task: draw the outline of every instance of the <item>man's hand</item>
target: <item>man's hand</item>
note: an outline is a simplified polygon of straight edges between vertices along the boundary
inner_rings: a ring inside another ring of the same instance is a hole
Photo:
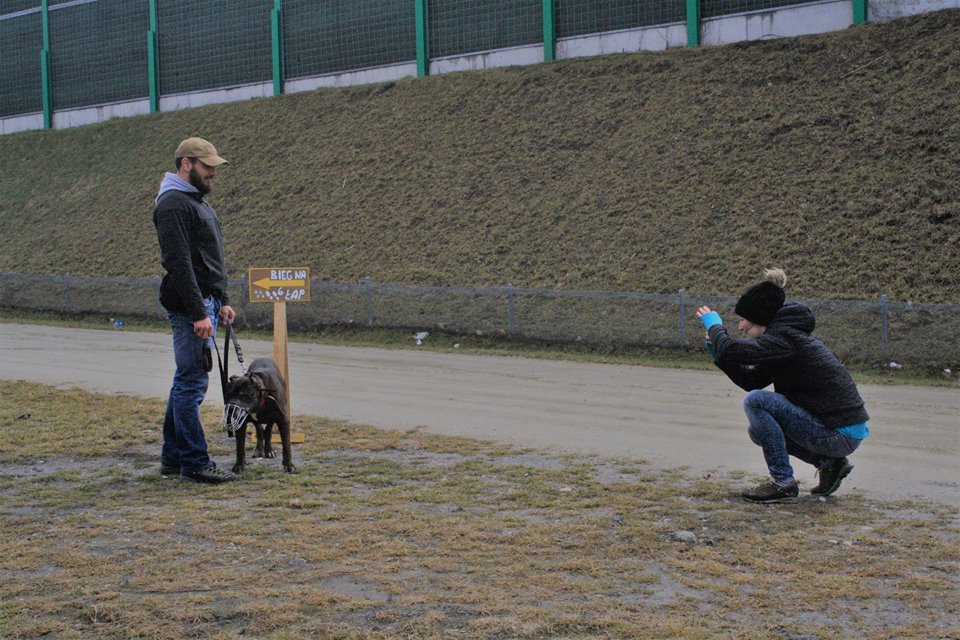
[[[234,320],[236,316],[234,309],[230,305],[226,305],[221,308],[220,313],[220,317],[222,321],[226,324],[231,324]]]
[[[711,312],[711,309],[707,306],[702,306],[697,309],[696,313],[696,317],[699,318]]]
[[[208,339],[214,335],[213,325],[209,317],[204,317],[203,319],[195,321],[193,324],[195,334],[202,339]]]

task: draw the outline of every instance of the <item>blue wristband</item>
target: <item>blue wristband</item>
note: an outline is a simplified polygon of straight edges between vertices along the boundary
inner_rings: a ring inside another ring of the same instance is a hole
[[[718,364],[718,359],[715,350],[712,345],[709,341],[704,341],[704,345],[714,362]]]
[[[706,329],[708,330],[715,325],[722,324],[722,321],[720,316],[717,312],[713,311],[704,315],[700,319]]]

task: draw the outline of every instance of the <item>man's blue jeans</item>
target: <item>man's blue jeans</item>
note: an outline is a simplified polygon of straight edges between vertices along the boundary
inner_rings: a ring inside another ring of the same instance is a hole
[[[168,313],[172,329],[176,368],[164,418],[163,431],[164,440],[161,455],[161,464],[168,466],[180,466],[182,472],[206,468],[212,466],[200,418],[200,406],[206,395],[209,379],[203,345],[210,342],[195,336],[192,319],[179,313]],[[212,322],[216,334],[220,303],[211,297],[204,299],[206,311]]]
[[[834,459],[848,456],[859,446],[860,440],[848,437],[830,428],[824,426],[820,420],[805,410],[793,404],[784,396],[770,391],[752,390],[744,400],[744,407],[749,423],[749,435],[752,441],[762,448],[765,460],[771,475],[778,484],[784,484],[794,479],[794,473],[789,461],[791,455],[820,469],[824,468]]]

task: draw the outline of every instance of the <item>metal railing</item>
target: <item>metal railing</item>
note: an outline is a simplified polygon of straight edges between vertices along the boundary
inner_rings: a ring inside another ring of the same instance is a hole
[[[704,331],[692,312],[705,303],[720,312],[731,330],[735,330],[734,306],[738,298],[692,295],[681,288],[673,293],[656,293],[536,289],[511,286],[471,287],[422,286],[373,282],[369,278],[353,283],[312,281],[310,301],[286,306],[290,331],[309,330],[335,325],[428,330],[458,335],[485,335],[515,339],[623,347],[640,346],[661,349],[700,348]],[[862,363],[905,364],[954,368],[960,366],[960,342],[953,328],[960,304],[896,302],[883,297],[869,301],[803,300],[817,315],[816,334],[844,361]],[[0,277],[0,308],[76,315],[90,314],[113,318],[164,318],[166,314],[158,302],[160,278],[84,277],[1,272]],[[230,299],[238,314],[238,327],[270,327],[273,319],[272,305],[247,301],[247,278],[230,280]]]

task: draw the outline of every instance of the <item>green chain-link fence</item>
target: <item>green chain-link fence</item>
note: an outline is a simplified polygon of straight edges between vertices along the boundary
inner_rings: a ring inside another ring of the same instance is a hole
[[[270,13],[274,4],[261,0],[232,0],[228,2],[198,2],[194,0],[157,0],[157,10],[160,89],[162,94],[171,94],[269,81],[272,76],[272,43]]]
[[[410,0],[353,0],[349,2],[316,2],[312,0],[285,0],[283,4],[283,46],[285,74],[287,78],[298,78],[413,61],[416,57],[416,32],[415,15]]]
[[[543,37],[541,0],[431,0],[428,4],[429,44],[431,57],[443,57],[539,43]]]
[[[558,38],[568,37],[679,22],[686,20],[686,0],[611,0],[607,2],[596,2],[588,0],[556,0],[556,34]]]
[[[145,37],[148,20],[148,13],[146,4],[121,0],[98,0],[98,1],[49,12],[51,83],[57,89],[52,93],[54,109],[67,109],[139,98],[147,94],[146,58]]]
[[[39,52],[43,43],[42,17],[40,13],[36,12],[19,15],[16,10],[25,10],[35,4],[35,0],[15,0],[3,5],[9,12],[4,19],[0,19],[0,116],[40,111],[42,95]]]
[[[428,72],[430,59],[544,43],[545,57],[550,58],[554,39],[687,21],[689,33],[698,34],[690,20],[819,1],[815,0],[487,0],[53,0],[4,0],[0,5],[0,117],[44,112],[46,126],[51,126],[51,111],[151,98],[151,110],[158,109],[157,95],[169,95],[274,81],[274,91],[279,93],[285,80],[416,61],[421,74]]]

